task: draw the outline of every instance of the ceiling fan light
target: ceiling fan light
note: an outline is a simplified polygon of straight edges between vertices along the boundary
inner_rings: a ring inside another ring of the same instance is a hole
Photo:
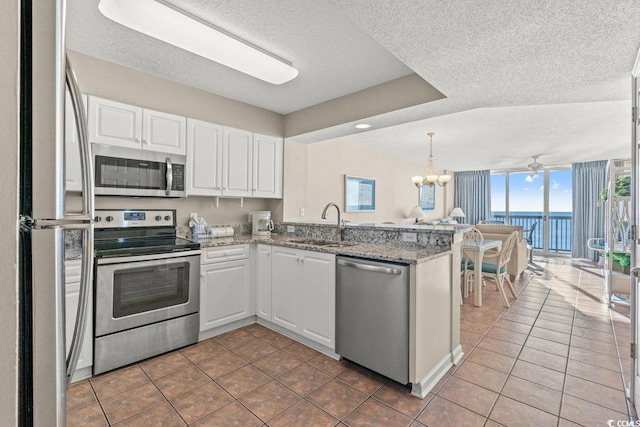
[[[297,77],[298,70],[285,61],[232,35],[202,20],[184,13],[160,1],[148,0],[100,0],[98,8],[104,16],[124,26],[236,70],[275,85],[283,84]]]

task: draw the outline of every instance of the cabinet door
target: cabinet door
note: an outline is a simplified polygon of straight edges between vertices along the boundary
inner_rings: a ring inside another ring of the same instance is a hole
[[[300,298],[300,311],[301,315],[300,326],[302,335],[330,348],[335,349],[335,255],[308,251],[304,251],[304,256],[301,263]]]
[[[231,261],[208,265],[201,267],[200,321],[200,332],[245,318],[250,316],[250,262],[247,258],[243,260]]]
[[[79,141],[72,101],[68,91],[65,100],[65,128],[64,132],[65,138],[65,191],[82,191],[81,164],[80,160]],[[82,98],[86,114],[87,102],[87,96],[82,94]]]
[[[199,195],[212,196],[221,195],[222,189],[222,163],[223,127],[221,126],[192,119],[187,119],[187,195]]]
[[[243,197],[251,197],[252,171],[252,133],[247,131],[224,127],[224,134],[223,154],[224,158],[223,165],[223,195]]]
[[[272,247],[269,245],[258,244],[257,247],[256,272],[257,296],[257,316],[272,322],[272,308],[271,310],[272,300],[271,296],[272,288],[271,274],[272,272],[272,264],[271,259]]]
[[[293,249],[283,248],[273,246],[272,251],[272,322],[293,331],[299,332],[299,272],[301,260],[301,251]]]
[[[186,117],[176,115],[152,110],[143,109],[143,128],[142,149],[159,152],[183,155],[186,155]]]
[[[253,178],[252,193],[253,197],[270,198],[282,198],[282,176],[283,172],[282,163],[282,138],[254,134],[253,139]]]
[[[89,98],[89,109],[88,122],[90,142],[139,149],[141,148],[142,126],[142,108],[118,102],[91,96]]]
[[[65,264],[65,324],[66,354],[68,355],[70,348],[76,320],[79,297],[81,266],[80,261],[67,261]],[[92,322],[93,316],[92,290],[90,286],[89,291],[89,303],[87,309],[87,323],[85,327],[80,354],[77,364],[76,369],[77,370],[92,366],[93,362],[93,324]]]

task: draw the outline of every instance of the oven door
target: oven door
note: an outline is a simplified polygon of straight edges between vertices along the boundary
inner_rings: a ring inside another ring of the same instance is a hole
[[[200,250],[164,254],[114,258],[105,258],[97,260],[95,303],[95,336],[97,337],[198,312],[199,308],[199,294]]]

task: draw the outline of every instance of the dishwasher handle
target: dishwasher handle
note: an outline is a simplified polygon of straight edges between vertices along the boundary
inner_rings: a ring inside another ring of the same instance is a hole
[[[337,260],[338,265],[340,265],[357,269],[376,273],[380,273],[392,275],[402,275],[402,270],[398,268],[385,267],[367,264],[363,264],[351,261],[340,259]]]

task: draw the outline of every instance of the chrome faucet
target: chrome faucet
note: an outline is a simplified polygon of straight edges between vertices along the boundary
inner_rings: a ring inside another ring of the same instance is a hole
[[[344,231],[345,227],[341,219],[341,213],[340,209],[336,203],[332,202],[331,202],[327,204],[323,210],[321,217],[323,219],[327,219],[327,212],[329,207],[334,206],[337,210],[338,215],[337,224],[337,237],[338,241],[342,241],[342,235]]]

